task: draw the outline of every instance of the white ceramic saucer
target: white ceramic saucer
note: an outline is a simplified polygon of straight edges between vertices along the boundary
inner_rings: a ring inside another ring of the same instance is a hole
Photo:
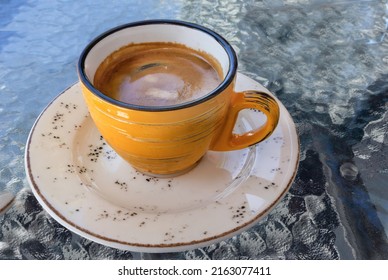
[[[97,130],[89,115],[78,83],[66,90],[48,105],[38,118],[30,133],[25,154],[26,172],[34,194],[45,210],[61,224],[80,235],[99,243],[120,249],[142,252],[169,252],[193,249],[226,239],[247,229],[264,216],[272,207],[278,203],[289,188],[297,170],[299,155],[298,139],[294,123],[289,114],[282,104],[280,121],[276,130],[269,139],[251,148],[232,152],[209,152],[196,167],[188,173],[174,178],[154,178],[139,173],[117,155],[105,142]],[[259,126],[263,119],[262,114],[251,110],[244,110],[239,117],[236,132],[241,132]],[[253,89],[268,91],[256,82],[239,73],[237,81],[237,90]]]

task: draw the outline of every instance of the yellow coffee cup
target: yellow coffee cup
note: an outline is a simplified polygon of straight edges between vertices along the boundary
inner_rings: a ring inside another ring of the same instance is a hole
[[[234,88],[237,71],[237,57],[231,45],[222,37],[213,31],[196,24],[173,20],[151,20],[131,23],[114,28],[97,37],[85,48],[80,57],[78,65],[78,73],[84,97],[93,121],[108,144],[124,159],[141,172],[156,175],[178,175],[191,169],[198,163],[208,150],[219,151],[228,151],[245,148],[260,142],[267,138],[276,128],[279,118],[279,108],[275,99],[267,93],[253,90],[241,92],[235,92]],[[136,105],[114,99],[96,89],[93,82],[97,69],[104,59],[117,50],[129,44],[147,43],[148,42],[171,42],[184,45],[190,48],[209,54],[218,61],[222,69],[223,75],[221,83],[213,90],[197,99],[174,105],[158,106]],[[255,130],[236,135],[233,131],[239,112],[244,109],[257,109],[266,115],[266,123]]]

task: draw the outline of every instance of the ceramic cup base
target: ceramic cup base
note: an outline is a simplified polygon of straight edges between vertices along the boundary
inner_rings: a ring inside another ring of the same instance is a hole
[[[192,165],[179,171],[171,173],[161,174],[154,173],[139,169],[140,168],[132,167],[135,169],[139,172],[147,176],[158,178],[172,178],[177,177],[189,172],[198,166],[199,163],[201,162],[202,158],[196,162]]]

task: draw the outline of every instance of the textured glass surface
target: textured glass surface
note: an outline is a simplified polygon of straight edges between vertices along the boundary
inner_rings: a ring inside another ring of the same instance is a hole
[[[385,0],[353,1],[297,0],[166,1],[162,0],[125,1],[56,1],[0,0],[0,192],[12,193],[15,197],[13,204],[0,215],[0,259],[228,259],[388,259],[388,114],[388,67],[387,4]],[[141,254],[113,249],[90,241],[71,232],[54,221],[42,208],[32,194],[24,172],[24,152],[29,131],[41,111],[56,95],[77,81],[76,65],[78,57],[83,48],[93,37],[114,26],[133,21],[156,18],[180,19],[198,23],[214,29],[232,43],[239,57],[239,71],[258,81],[268,88],[281,100],[297,124],[301,147],[300,165],[295,181],[282,201],[261,221],[251,229],[225,241],[207,247],[181,253],[159,254]]]

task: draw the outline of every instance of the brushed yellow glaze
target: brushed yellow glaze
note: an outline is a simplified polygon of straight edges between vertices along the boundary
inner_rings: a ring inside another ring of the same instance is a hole
[[[210,99],[197,105],[177,110],[155,112],[129,109],[112,104],[100,98],[94,94],[86,87],[82,85],[83,94],[89,109],[91,116],[100,132],[111,147],[123,158],[141,172],[159,175],[177,174],[189,169],[199,161],[208,150],[225,151],[245,148],[263,140],[271,134],[275,128],[279,118],[279,109],[275,100],[267,94],[253,91],[240,93],[233,92],[234,83],[231,83],[228,88],[221,93]],[[246,133],[242,135],[237,135],[232,133],[239,110],[251,108],[258,109],[267,115],[267,121],[265,125],[255,131]]]
[[[219,133],[225,121],[230,99],[231,92],[229,89],[209,100],[198,105],[178,110],[154,112],[128,109],[111,104],[95,95],[84,86],[81,87],[92,118],[103,137],[114,150],[137,169],[142,172],[158,174],[174,174],[187,169],[199,161],[209,148],[211,143]]]

